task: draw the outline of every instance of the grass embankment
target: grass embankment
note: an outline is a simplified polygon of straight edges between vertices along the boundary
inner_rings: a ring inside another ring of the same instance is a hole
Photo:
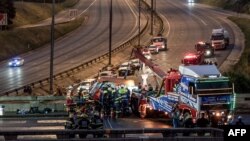
[[[39,27],[27,28],[14,28],[16,27],[28,24],[33,24],[45,19],[51,17],[51,3],[23,2],[15,2],[16,12],[16,16],[13,22],[12,29],[0,32],[0,44],[1,42],[0,51],[0,61],[32,50],[40,47],[50,42],[50,26]],[[55,26],[55,37],[58,38],[72,31],[81,25],[84,19],[79,19],[68,23],[61,24]],[[79,0],[66,0],[61,3],[57,3],[55,7],[57,12],[71,7],[75,5]]]
[[[8,31],[4,31],[0,32],[0,39],[1,47],[0,56],[0,60],[3,60],[19,54],[27,52],[33,50],[42,46],[50,42],[50,26],[44,26],[42,27],[22,28],[18,28]],[[77,20],[67,23],[55,25],[55,38],[58,38],[72,31],[81,25],[83,21],[83,19],[77,19]]]
[[[229,17],[229,19],[238,25],[241,29],[245,36],[245,48],[243,53],[239,61],[226,75],[227,75],[231,78],[235,85],[235,89],[237,93],[249,93],[250,91],[250,51],[250,19],[246,19],[235,17]]]
[[[10,27],[15,27],[24,25],[29,24],[33,24],[48,18],[51,17],[51,3],[44,3],[30,2],[26,2],[18,1],[20,2],[15,2],[16,14],[16,16],[14,20],[13,21],[13,25]],[[55,4],[55,13],[57,13],[64,9],[69,8],[75,5],[79,0],[65,0],[64,2]]]
[[[235,11],[243,13],[247,13],[250,14],[250,1],[243,0],[239,0],[238,2],[234,0],[197,0],[197,2],[210,5],[223,8],[229,10]]]

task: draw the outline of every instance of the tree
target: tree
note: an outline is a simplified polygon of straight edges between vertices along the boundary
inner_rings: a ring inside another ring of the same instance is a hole
[[[14,6],[14,0],[0,0],[0,13],[7,13],[8,21],[8,25],[14,24],[13,23],[13,19],[15,18],[16,14],[16,10]]]

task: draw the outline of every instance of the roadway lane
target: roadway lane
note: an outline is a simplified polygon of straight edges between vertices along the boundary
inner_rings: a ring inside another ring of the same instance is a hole
[[[79,1],[79,4],[84,8],[88,7],[88,11],[83,15],[86,21],[82,26],[68,35],[56,41],[55,45],[54,70],[54,74],[59,73],[81,64],[82,63],[101,55],[108,51],[109,19],[109,0],[97,0],[89,7],[83,5],[84,1]],[[50,44],[42,48],[28,53],[21,56],[26,60],[24,66],[17,68],[10,68],[6,67],[7,62],[5,61],[0,63],[0,93],[2,93],[15,88],[20,87],[33,82],[39,80],[49,77],[49,74]],[[113,42],[112,44],[113,48],[116,47],[126,41],[137,33],[137,18],[136,14],[137,10],[136,4],[131,0],[113,0],[113,14],[114,12],[113,21]],[[145,17],[142,16],[142,24],[145,25]]]
[[[168,0],[157,0],[157,11],[163,19],[165,26],[165,30],[164,34],[168,39],[168,44],[169,50],[165,52],[160,52],[160,54],[153,56],[155,63],[160,65],[162,69],[166,71],[170,68],[177,68],[181,64],[181,60],[184,54],[191,51],[195,51],[193,45],[199,41],[208,41],[210,37],[213,28],[218,28],[223,27],[229,31],[230,37],[230,47],[226,50],[220,50],[216,51],[215,58],[209,58],[218,61],[218,65],[221,65],[231,52],[234,46],[241,46],[236,40],[243,40],[239,38],[241,37],[234,36],[237,31],[230,21],[226,19],[227,15],[223,13],[219,13],[210,8],[202,7],[196,4],[192,5],[187,4],[185,0],[174,0],[176,1]],[[121,119],[118,122],[114,121],[110,121],[111,125],[109,128],[116,128],[120,127],[125,128],[138,128],[147,126],[152,127],[162,128],[166,127],[170,127],[171,124],[167,120],[163,122],[157,122],[151,119],[146,119],[142,120],[138,118],[131,118],[127,119]],[[249,124],[249,115],[243,115],[246,124]],[[150,0],[146,1],[150,3]]]
[[[234,37],[234,32],[230,22],[226,19],[225,14],[220,14],[216,13],[210,9],[201,8],[195,4],[189,4],[185,2],[187,1],[181,0],[174,1],[168,0],[158,0],[157,3],[157,11],[163,18],[166,24],[165,25],[168,30],[165,35],[168,37],[168,44],[169,50],[166,52],[161,52],[160,55],[155,56],[156,62],[157,64],[161,64],[162,68],[166,70],[170,68],[177,68],[181,64],[181,60],[186,53],[190,52],[194,52],[194,45],[199,41],[209,41],[212,29],[217,28],[223,27],[229,31],[230,39],[230,47],[226,50],[217,50],[214,57],[209,59],[216,61],[218,64],[220,66],[231,52],[234,46],[234,42],[236,37]]]

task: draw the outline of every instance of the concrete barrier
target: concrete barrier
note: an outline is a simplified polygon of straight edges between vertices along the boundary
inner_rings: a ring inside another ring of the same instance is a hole
[[[138,135],[145,135],[145,133],[159,133],[163,136],[159,137],[159,139],[165,139],[165,140],[169,138],[173,139],[175,141],[185,141],[189,140],[192,141],[198,141],[206,138],[208,140],[219,141],[223,141],[223,131],[222,129],[210,128],[164,128],[161,129],[157,128],[144,128],[136,129],[132,128],[134,129],[115,129],[93,130],[83,130],[85,129],[77,130],[60,130],[62,129],[54,130],[28,130],[24,131],[18,130],[4,130],[0,131],[0,136],[4,136],[4,137],[6,141],[13,140],[17,140],[18,136],[21,135],[56,135],[57,139],[61,139],[68,140],[70,139],[70,135],[83,134],[93,135],[94,134],[103,134],[114,138],[107,138],[109,139],[107,140],[112,140],[115,138],[121,140],[127,139],[126,138],[126,134],[132,134],[136,135],[136,138],[132,138],[138,140],[145,139]],[[197,132],[201,132],[208,133],[208,136],[197,136]],[[189,136],[183,136],[183,133],[189,133]],[[108,139],[106,138],[99,138],[96,140],[103,140]],[[150,139],[150,137],[148,136],[142,136],[144,137]],[[118,135],[116,136],[112,136],[112,134]]]
[[[0,102],[4,107],[4,111],[7,112],[14,112],[18,109],[28,110],[32,107],[37,107],[40,109],[38,110],[43,110],[45,108],[49,108],[58,111],[65,111],[64,102],[65,104],[66,97],[62,96],[2,96],[4,97],[0,97]]]

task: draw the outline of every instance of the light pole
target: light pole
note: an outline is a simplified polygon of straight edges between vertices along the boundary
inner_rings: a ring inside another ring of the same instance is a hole
[[[153,8],[154,3],[153,5],[153,0],[151,0],[151,30],[150,34],[153,35],[153,21],[154,15],[153,17],[154,11],[154,6]]]
[[[112,10],[112,0],[110,0],[110,14],[109,21],[110,19],[109,24],[109,61],[108,65],[111,66],[111,58],[112,44],[112,17],[113,19]]]
[[[156,13],[156,0],[154,0],[154,5],[153,3],[154,7],[154,13]],[[154,23],[155,25],[155,21],[154,19]]]
[[[140,47],[140,30],[141,32],[140,26],[140,22],[141,18],[140,20],[141,14],[141,0],[139,0],[139,4],[138,2],[139,6],[139,18],[138,16],[139,20],[139,21],[138,25],[139,23],[138,27],[139,25],[138,36],[138,47]]]
[[[50,94],[53,94],[53,69],[54,53],[54,27],[55,11],[55,0],[53,0],[52,3],[52,15],[51,30],[51,47],[50,62]]]

